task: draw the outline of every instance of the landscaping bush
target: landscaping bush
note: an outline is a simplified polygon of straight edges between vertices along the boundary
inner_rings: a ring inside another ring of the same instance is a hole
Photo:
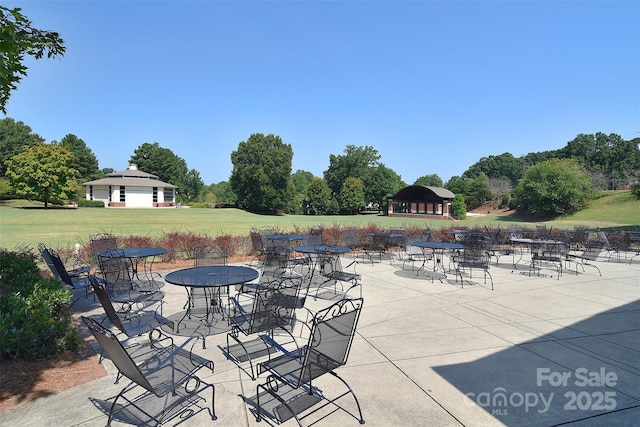
[[[10,359],[32,360],[52,355],[61,351],[77,349],[82,345],[82,341],[77,335],[75,329],[70,326],[71,320],[68,304],[72,296],[71,292],[63,287],[60,281],[42,278],[36,263],[36,256],[28,250],[13,253],[0,248],[0,360]]]
[[[80,207],[95,207],[104,208],[105,206],[104,202],[99,200],[95,200],[79,199],[77,202],[77,206]]]

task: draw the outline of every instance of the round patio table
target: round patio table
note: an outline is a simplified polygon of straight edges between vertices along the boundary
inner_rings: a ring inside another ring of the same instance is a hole
[[[439,267],[442,271],[444,275],[445,269],[442,261],[445,251],[452,250],[459,250],[464,248],[464,245],[459,243],[443,242],[439,242],[419,241],[413,243],[413,245],[424,249],[425,248],[431,249],[434,255],[434,266],[433,271],[436,272]],[[423,264],[416,274],[419,274],[420,270],[425,268],[426,257],[423,261]],[[446,273],[445,276],[446,279]]]

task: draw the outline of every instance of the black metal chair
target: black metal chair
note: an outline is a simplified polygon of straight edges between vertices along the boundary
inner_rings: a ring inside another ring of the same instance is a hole
[[[334,371],[346,364],[354,337],[363,302],[362,298],[355,299],[343,299],[316,313],[312,320],[307,344],[299,349],[289,350],[268,336],[264,337],[278,352],[269,355],[268,360],[261,362],[258,367],[260,373],[267,372],[268,376],[265,383],[257,385],[257,396],[256,420],[260,421],[264,416],[268,416],[265,406],[265,398],[269,395],[277,402],[272,414],[276,420],[282,422],[291,417],[295,418],[298,424],[302,427],[302,420],[321,409],[317,407],[303,408],[311,411],[304,415],[298,404],[306,396],[315,398],[317,402],[324,401],[323,407],[329,405],[347,412],[364,425],[364,420],[358,399],[348,383]],[[314,381],[325,374],[330,374],[342,382],[347,390],[341,394],[331,399],[314,387]],[[358,413],[357,417],[335,402],[349,394],[354,398]]]
[[[417,235],[406,236],[404,239],[404,243],[403,268],[404,270],[406,263],[411,263],[413,272],[415,269],[415,263],[418,262],[422,266],[425,262],[433,259],[433,253],[429,252],[425,252],[423,248],[413,245],[413,243],[423,241],[435,241],[435,238],[430,230],[427,232]]]
[[[150,333],[148,342],[127,350],[113,333],[93,319],[82,316],[84,322],[121,375],[127,377],[131,382],[120,391],[111,404],[108,414],[108,426],[120,410],[128,417],[146,416],[158,425],[178,417],[182,422],[201,411],[207,409],[212,420],[216,420],[215,409],[215,386],[202,380],[198,375],[201,368],[209,368],[212,374],[214,369],[213,362],[196,354],[191,351],[196,339],[193,337],[180,346],[175,345],[172,339],[157,329]],[[200,395],[209,388],[211,389],[211,405],[207,408],[200,406],[206,399]],[[118,402],[121,398],[127,404],[119,409]],[[138,419],[137,424],[146,424],[150,420]],[[134,406],[138,411],[129,411],[128,405]],[[157,411],[158,403],[162,408]],[[141,394],[138,388],[144,389]]]
[[[456,283],[459,276],[463,287],[464,283],[463,272],[468,271],[471,278],[475,268],[483,271],[484,282],[486,285],[486,279],[488,275],[491,282],[491,289],[494,290],[493,280],[489,271],[490,267],[490,259],[491,243],[489,238],[483,233],[470,231],[464,234],[463,243],[465,247],[455,255],[454,260],[456,275]]]
[[[287,333],[293,342],[293,337],[287,328],[293,323],[300,288],[300,284],[284,284],[278,281],[264,284],[250,295],[251,302],[250,306],[241,304],[237,298],[232,298],[236,313],[230,317],[229,322],[232,330],[227,334],[226,347],[223,351],[229,360],[233,361],[239,368],[254,380],[256,379],[256,371],[254,367],[254,359],[264,356],[268,353],[268,348],[260,337],[250,340],[242,341],[239,336],[243,335],[247,337],[261,333],[267,333],[273,336],[275,329]],[[249,370],[243,365],[248,362]]]
[[[131,262],[124,255],[123,249],[111,249],[102,252],[98,255],[99,271],[106,285],[107,283],[109,296],[112,301],[121,302],[133,301],[138,302],[146,301],[151,302],[160,300],[164,297],[164,293],[155,286],[150,287],[144,286],[134,279]]]
[[[64,284],[72,289],[85,289],[85,297],[88,296],[89,291],[91,288],[88,279],[90,268],[87,266],[68,270],[65,266],[58,253],[52,248],[43,243],[39,243],[38,248],[41,255],[54,276],[57,280],[61,280]]]
[[[328,284],[334,283],[334,293],[337,294],[337,284],[341,284],[341,290],[345,295],[351,288],[359,287],[360,293],[360,297],[362,297],[362,289],[360,283],[361,276],[354,270],[358,263],[355,259],[344,268],[342,267],[341,258],[339,255],[327,253],[318,253],[318,263],[321,276],[324,280],[317,286],[315,298],[317,299],[319,295],[319,291]],[[345,290],[342,283],[347,283],[351,286]]]

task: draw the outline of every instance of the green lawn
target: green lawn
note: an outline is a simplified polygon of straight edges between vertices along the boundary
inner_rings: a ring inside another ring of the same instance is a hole
[[[515,224],[532,226],[536,223],[519,220],[512,216],[492,215],[470,216],[464,221],[449,221],[401,218],[376,215],[336,216],[300,216],[296,215],[278,216],[252,214],[238,209],[113,209],[91,208],[69,209],[33,209],[42,205],[23,201],[5,201],[0,203],[0,247],[11,249],[21,246],[35,247],[39,241],[57,247],[71,246],[75,243],[87,243],[90,235],[102,232],[109,232],[119,236],[145,236],[158,237],[167,232],[178,231],[215,236],[223,234],[238,236],[248,234],[250,228],[271,225],[282,231],[291,231],[297,228],[306,229],[314,225],[325,224],[331,226],[365,226],[371,223],[383,228],[414,226],[437,228],[456,226],[501,226],[505,228]],[[549,226],[571,229],[576,225],[605,228],[624,227],[640,227],[640,202],[634,200],[628,191],[607,192],[603,197],[593,201],[587,209],[573,215],[544,222]]]

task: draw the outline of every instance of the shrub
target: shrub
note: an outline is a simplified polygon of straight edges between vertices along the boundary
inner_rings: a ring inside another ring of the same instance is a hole
[[[70,325],[71,321],[68,308],[68,304],[72,296],[70,291],[64,288],[60,282],[54,279],[45,279],[40,276],[35,256],[31,251],[11,252],[0,248],[0,360],[9,358],[31,360],[52,355],[60,351],[77,349],[82,345],[82,341]]]
[[[103,208],[105,207],[104,202],[99,200],[95,200],[79,199],[77,202],[77,206],[80,207],[96,207]]]

